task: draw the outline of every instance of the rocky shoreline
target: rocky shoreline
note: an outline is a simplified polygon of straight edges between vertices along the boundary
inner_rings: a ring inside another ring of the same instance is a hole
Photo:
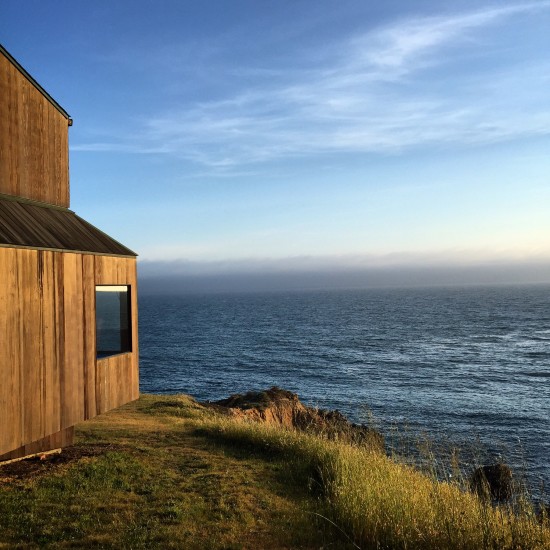
[[[384,436],[376,430],[368,426],[351,422],[338,410],[326,410],[304,405],[296,393],[274,386],[269,389],[261,391],[250,391],[243,394],[234,394],[222,400],[201,403],[205,406],[230,417],[243,419],[286,427],[334,440],[339,440],[371,448],[381,452],[385,452]],[[481,466],[473,471],[469,480],[470,490],[482,498],[491,500],[495,503],[508,501],[514,496],[514,481],[512,471],[507,465],[498,463]]]
[[[382,434],[368,426],[351,422],[341,413],[337,410],[328,410],[305,406],[300,400],[297,394],[275,386],[267,390],[261,391],[252,391],[242,394],[236,394],[218,401],[202,403],[206,406],[228,416],[277,425],[313,434],[335,440],[339,440],[371,447],[384,452],[384,438]]]

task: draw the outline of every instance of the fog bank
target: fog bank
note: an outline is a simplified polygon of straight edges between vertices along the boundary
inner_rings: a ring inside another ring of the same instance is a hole
[[[550,261],[470,263],[466,265],[452,264],[419,265],[403,264],[376,266],[341,265],[329,266],[317,261],[317,265],[285,265],[275,262],[235,262],[204,264],[182,261],[153,262],[145,261],[139,263],[139,289],[141,294],[173,294],[227,292],[250,292],[349,289],[489,284],[531,284],[550,283]]]

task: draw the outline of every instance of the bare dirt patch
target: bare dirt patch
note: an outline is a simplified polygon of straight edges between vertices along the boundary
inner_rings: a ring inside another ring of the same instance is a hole
[[[94,457],[103,455],[109,452],[124,450],[124,446],[113,444],[88,444],[84,445],[76,445],[62,449],[61,453],[55,454],[46,454],[24,459],[6,464],[0,464],[0,483],[18,480],[26,480],[52,473],[69,464],[78,462],[84,458]]]

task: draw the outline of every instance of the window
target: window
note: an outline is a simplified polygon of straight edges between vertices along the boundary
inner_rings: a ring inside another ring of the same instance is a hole
[[[102,285],[96,287],[96,345],[98,358],[131,351],[131,324],[130,301],[130,286],[112,286]]]

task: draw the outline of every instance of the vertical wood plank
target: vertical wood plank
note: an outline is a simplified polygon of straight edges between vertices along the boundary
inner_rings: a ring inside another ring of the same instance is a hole
[[[83,366],[84,344],[83,340],[84,336],[83,323],[84,318],[82,280],[82,264],[80,255],[72,253],[63,253],[64,273],[64,329],[65,333],[64,350],[64,368],[61,391],[62,429],[71,426],[84,419],[84,371]]]
[[[3,335],[2,350],[0,357],[0,416],[3,420],[0,424],[0,454],[21,446],[23,441],[21,390],[20,349],[19,338],[20,316],[17,265],[17,251],[13,249],[0,249],[0,279],[2,283],[0,287],[0,334]]]
[[[127,274],[128,280],[131,285],[131,311],[132,333],[132,351],[129,377],[130,381],[130,390],[126,397],[127,401],[131,401],[139,398],[139,356],[138,321],[138,308],[137,267],[137,262],[134,258],[125,260],[128,272]]]
[[[83,312],[84,352],[83,362],[84,372],[84,401],[85,405],[84,418],[87,419],[94,417],[97,413],[96,404],[96,371],[95,367],[96,359],[96,330],[95,307],[95,264],[93,255],[82,255]]]
[[[26,250],[18,250],[19,261],[18,284],[21,294],[21,315],[20,330],[22,381],[23,403],[23,435],[25,441],[34,441],[41,438],[44,432],[43,418],[42,385],[42,352],[41,339],[42,307],[38,287],[39,259],[38,251]]]
[[[58,388],[57,399],[58,405],[54,412],[57,421],[60,427],[62,427],[62,403],[64,398],[65,376],[65,355],[64,351],[65,347],[65,308],[64,285],[65,276],[64,269],[64,255],[61,253],[54,253],[54,302],[56,335],[55,346],[56,363],[53,367],[55,371],[53,375],[58,381]]]
[[[44,404],[44,434],[55,433],[61,430],[60,417],[60,375],[58,359],[59,355],[59,346],[57,342],[59,333],[56,315],[56,293],[55,258],[61,254],[47,251],[39,251],[41,271],[39,275],[40,287],[40,298],[42,302],[42,335],[41,339],[42,353],[42,400]]]

